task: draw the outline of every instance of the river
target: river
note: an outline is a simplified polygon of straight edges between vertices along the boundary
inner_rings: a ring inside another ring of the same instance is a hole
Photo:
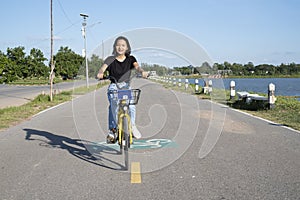
[[[227,79],[223,79],[222,78],[225,89],[229,90],[230,88],[230,81],[235,81],[236,88],[235,86],[236,91],[243,91],[259,93],[267,93],[268,91],[268,85],[271,83],[275,84],[275,93],[276,95],[285,96],[295,96],[300,97],[300,78],[225,78]],[[202,87],[204,84],[204,79],[199,79],[199,82]],[[212,79],[213,83],[218,81],[219,83],[220,79]],[[193,84],[194,83],[194,79],[189,79],[189,82]]]

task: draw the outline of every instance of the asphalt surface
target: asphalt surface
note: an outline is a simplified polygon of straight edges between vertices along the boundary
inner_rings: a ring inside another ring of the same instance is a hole
[[[0,84],[0,109],[3,108],[13,106],[18,106],[26,103],[32,100],[37,96],[40,94],[44,93],[49,94],[50,92],[50,85],[32,86],[10,85],[4,84]],[[53,89],[55,92],[59,92],[65,90],[70,90],[74,88],[75,87],[79,87],[87,85],[85,80],[80,80],[78,81],[70,82],[66,82],[55,84],[53,85]],[[88,83],[93,84],[97,83],[97,81],[93,79],[90,79]]]
[[[149,81],[140,79],[134,81],[134,86],[142,89],[140,101],[137,107],[137,125],[143,136],[144,146],[134,147],[130,150],[130,162],[140,163],[141,183],[131,183],[131,170],[124,170],[124,158],[118,154],[118,149],[116,145],[108,145],[104,144],[107,127],[107,106],[106,87],[73,100],[39,114],[27,121],[0,133],[0,199],[161,199],[299,199],[300,193],[300,133],[270,122],[253,117],[227,107],[183,93],[168,90],[157,84]],[[164,146],[162,141],[172,141]]]

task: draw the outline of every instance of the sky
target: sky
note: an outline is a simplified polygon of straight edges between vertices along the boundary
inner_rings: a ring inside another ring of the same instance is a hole
[[[93,53],[105,58],[112,45],[113,39],[120,35],[125,35],[131,43],[133,53],[139,62],[163,64],[171,67],[189,64],[194,64],[195,56],[209,57],[210,61],[221,63],[225,62],[245,64],[252,61],[255,65],[262,64],[300,63],[300,1],[296,0],[153,0],[149,1],[135,0],[122,1],[118,0],[53,0],[54,48],[55,54],[61,46],[67,46],[80,55],[84,46],[84,40],[81,33],[81,24],[83,20],[79,13],[87,14],[87,53],[90,57]],[[50,58],[50,0],[10,0],[1,2],[1,26],[0,51],[5,52],[9,48],[24,46],[27,53],[33,48],[41,49],[46,58]]]

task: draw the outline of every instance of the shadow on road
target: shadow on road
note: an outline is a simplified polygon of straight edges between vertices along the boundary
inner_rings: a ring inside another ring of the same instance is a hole
[[[100,145],[96,143],[84,140],[78,139],[74,139],[67,137],[53,134],[49,132],[39,130],[31,129],[23,129],[26,133],[25,140],[36,141],[41,141],[40,146],[51,148],[57,148],[61,149],[66,150],[72,155],[83,160],[96,165],[110,169],[115,170],[125,170],[124,166],[119,163],[104,157],[103,154],[112,154],[117,155],[120,153],[117,150],[104,145]],[[42,137],[45,139],[40,139],[35,137],[36,136]]]

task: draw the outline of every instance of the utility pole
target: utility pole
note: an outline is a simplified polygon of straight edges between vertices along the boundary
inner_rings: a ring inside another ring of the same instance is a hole
[[[88,16],[87,14],[82,14],[82,13],[79,15],[83,17],[82,28],[82,34],[84,38],[84,45],[83,54],[85,58],[86,72],[86,85],[88,89],[89,87],[89,83],[88,78],[89,80],[88,71],[88,62],[87,57],[86,36],[86,27],[87,23],[86,20]]]
[[[50,75],[49,80],[50,78],[50,101],[53,101],[53,84],[54,72],[54,68],[53,51],[53,0],[50,0],[50,15],[51,37],[50,39],[51,43],[50,60],[51,60],[50,62],[51,68]]]

